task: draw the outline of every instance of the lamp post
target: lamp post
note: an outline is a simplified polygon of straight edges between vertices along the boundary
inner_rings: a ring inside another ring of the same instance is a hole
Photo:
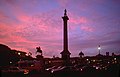
[[[98,47],[99,53],[100,55],[101,46],[100,48],[100,44]]]
[[[18,51],[18,55],[21,55],[20,51],[19,53]]]

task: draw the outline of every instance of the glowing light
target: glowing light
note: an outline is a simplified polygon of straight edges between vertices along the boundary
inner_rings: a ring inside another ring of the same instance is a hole
[[[19,51],[18,55],[22,54],[20,53]]]
[[[31,65],[32,68],[34,65]]]
[[[48,62],[51,63],[51,61]]]
[[[10,60],[10,65],[12,63]]]
[[[25,55],[28,56],[28,54]]]
[[[82,71],[83,71],[83,69],[79,69]]]
[[[98,50],[102,49],[101,48],[99,44]]]
[[[95,60],[92,61],[95,62]]]
[[[30,71],[25,69],[24,72],[24,74],[28,74],[29,72]]]
[[[50,69],[45,69],[48,70]]]
[[[90,61],[89,62],[90,64]]]
[[[99,67],[96,67],[96,69],[99,69]]]
[[[98,47],[98,51],[99,50],[102,48]]]

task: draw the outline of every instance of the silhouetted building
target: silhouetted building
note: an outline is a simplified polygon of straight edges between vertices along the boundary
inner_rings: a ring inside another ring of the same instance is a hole
[[[102,54],[98,54],[98,55],[95,56],[97,57],[103,57],[103,55]]]
[[[114,58],[115,55],[113,51],[112,55]]]
[[[109,52],[106,52],[106,56],[109,56]]]
[[[63,60],[69,60],[70,56],[71,53],[69,52],[68,47],[68,40],[67,27],[67,22],[69,19],[66,13],[67,13],[66,9],[65,8],[64,15],[62,18],[64,23],[64,30],[63,28],[64,33],[63,37],[64,41],[64,46],[63,44],[64,49],[63,50],[60,54],[61,54]]]
[[[15,54],[16,54],[22,57],[25,57],[27,53],[25,52],[13,50]]]
[[[80,58],[83,58],[84,57],[84,53],[81,51],[79,54]]]

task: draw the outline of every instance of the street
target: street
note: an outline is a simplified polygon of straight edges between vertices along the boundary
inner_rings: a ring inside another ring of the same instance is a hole
[[[68,71],[64,72],[58,72],[54,73],[44,72],[43,73],[39,72],[27,74],[28,75],[13,73],[3,73],[5,74],[2,73],[1,77],[119,77],[119,71],[114,71],[110,70],[112,71],[96,71],[82,72],[76,71],[78,72],[66,72]]]

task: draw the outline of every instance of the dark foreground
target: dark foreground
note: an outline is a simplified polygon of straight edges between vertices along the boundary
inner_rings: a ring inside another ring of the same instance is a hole
[[[96,71],[92,70],[79,72],[80,71],[70,71],[58,72],[54,73],[44,72],[38,72],[30,73],[26,75],[19,73],[3,73],[2,72],[1,77],[120,77],[120,71],[113,69],[115,70],[105,71]]]
[[[82,70],[77,70],[78,68],[79,67],[75,68],[67,67],[63,69],[59,70],[53,72],[45,70],[40,72],[33,71],[28,73],[28,74],[21,73],[19,72],[20,73],[13,72],[15,73],[11,72],[3,72],[5,73],[1,72],[1,77],[120,77],[120,66],[118,63],[117,65],[115,64],[111,66],[110,66],[106,69],[96,69],[92,67],[82,68]]]

